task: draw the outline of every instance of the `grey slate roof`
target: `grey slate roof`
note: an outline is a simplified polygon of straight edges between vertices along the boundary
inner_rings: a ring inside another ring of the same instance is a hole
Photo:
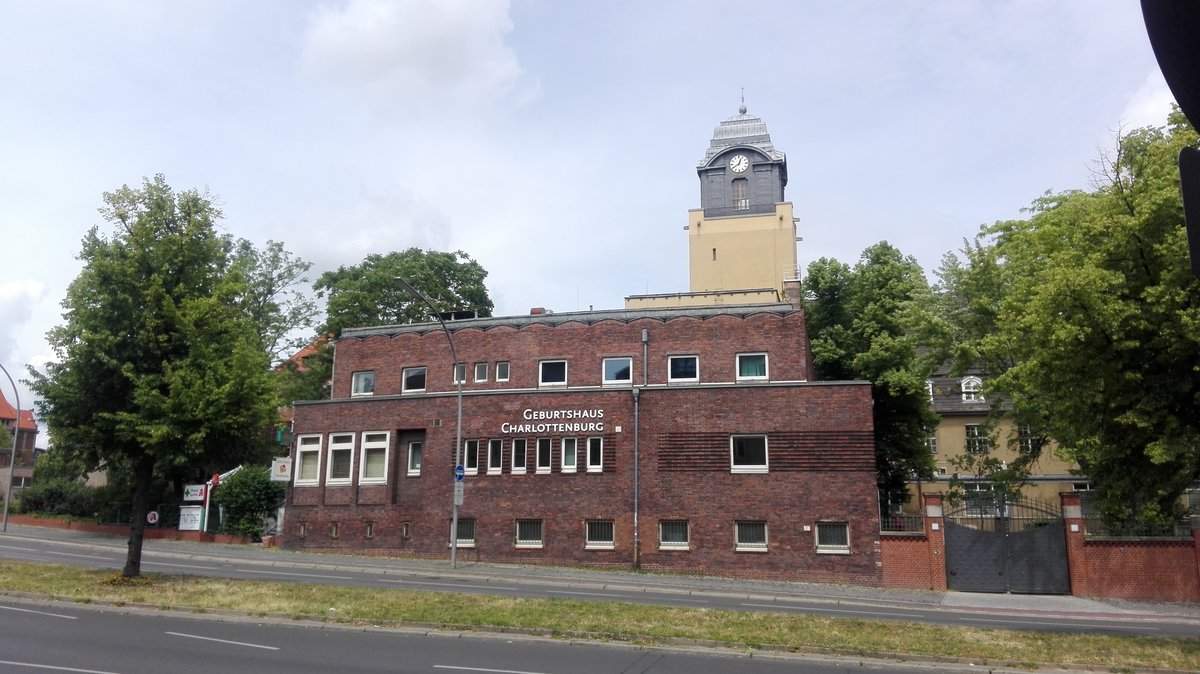
[[[762,119],[746,113],[746,107],[742,105],[738,114],[723,121],[716,128],[705,156],[697,165],[700,168],[707,166],[717,155],[729,148],[736,146],[752,146],[773,160],[780,161],[785,160],[785,154],[775,149],[770,138],[767,128]]]

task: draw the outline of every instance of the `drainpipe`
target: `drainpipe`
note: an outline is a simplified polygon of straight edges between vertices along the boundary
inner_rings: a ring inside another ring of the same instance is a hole
[[[639,510],[640,445],[640,387],[632,388],[634,427],[634,439],[633,454],[634,458],[633,477],[633,531],[634,535],[633,556],[633,569],[640,569],[640,539]],[[643,387],[647,385],[648,358],[648,330],[643,329],[641,333],[643,352]]]

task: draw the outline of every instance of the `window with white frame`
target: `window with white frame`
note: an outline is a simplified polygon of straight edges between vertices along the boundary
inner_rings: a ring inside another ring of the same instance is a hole
[[[567,383],[567,360],[545,360],[539,362],[539,386],[565,386]]]
[[[474,381],[478,383],[488,381],[488,363],[484,362],[480,363],[475,363],[474,368]]]
[[[496,362],[496,382],[508,382],[510,375],[510,367],[509,362],[506,361]]]
[[[423,447],[423,442],[419,441],[409,441],[408,446],[407,471],[407,476],[419,476],[421,471]]]
[[[689,545],[689,525],[687,520],[662,520],[660,523],[660,549],[688,549]]]
[[[692,355],[684,356],[670,356],[668,359],[668,382],[694,382],[699,380],[698,369],[698,356]]]
[[[605,385],[615,385],[628,384],[632,383],[632,359],[628,357],[618,357],[614,358],[605,358],[602,362],[602,383]]]
[[[329,444],[328,461],[326,472],[326,484],[349,484],[352,478],[354,447],[354,435],[350,433],[330,434]]]
[[[561,450],[561,464],[563,473],[572,473],[576,472],[577,464],[577,438],[569,437],[561,438],[560,446]]]
[[[988,435],[984,426],[977,424],[966,424],[964,427],[966,442],[965,443],[965,451],[969,454],[986,454],[990,452],[991,446],[991,439]]]
[[[936,454],[938,450],[937,445],[937,440],[936,433],[931,433],[926,437],[926,441],[925,443],[928,450],[931,454]]]
[[[522,474],[526,472],[527,450],[527,439],[523,438],[514,438],[512,442],[511,472],[515,474]]]
[[[848,531],[848,522],[817,522],[816,527],[816,538],[817,552],[825,554],[849,554],[850,550]]]
[[[933,382],[930,380],[925,380],[925,388],[927,396],[931,402],[933,401],[934,391],[933,386]]]
[[[737,551],[764,552],[768,551],[767,538],[767,523],[763,521],[737,521],[735,525],[735,542]]]
[[[352,395],[356,396],[373,395],[375,384],[375,371],[361,371],[352,373]]]
[[[471,548],[475,547],[476,537],[476,522],[475,518],[469,518],[459,517],[457,523],[457,547],[462,547]],[[451,540],[453,540],[454,533],[450,532]],[[450,524],[453,529],[453,519]]]
[[[586,522],[586,528],[585,549],[615,549],[614,524],[613,520],[590,520]]]
[[[381,484],[386,483],[387,475],[388,453],[390,436],[389,432],[365,432],[362,434],[361,447],[360,473],[359,480],[360,484]]]
[[[479,441],[475,439],[464,440],[464,450],[463,463],[465,474],[474,475],[478,473],[479,461]]]
[[[302,435],[297,437],[297,464],[294,481],[296,486],[309,486],[319,484],[319,476],[322,442],[322,435]]]
[[[516,536],[515,545],[519,548],[539,548],[543,546],[543,521],[540,519],[518,519],[516,523]]]
[[[412,367],[410,368],[404,368],[402,372],[402,393],[409,393],[424,392],[426,388],[426,367]]]
[[[503,439],[489,439],[488,444],[488,465],[487,470],[488,474],[500,474],[502,471],[503,455]]]
[[[737,362],[737,380],[742,381],[768,380],[768,361],[766,353],[748,353],[746,354],[738,354],[736,358]]]
[[[536,471],[539,473],[550,473],[552,465],[551,461],[552,447],[552,442],[551,438],[538,438],[536,450]]]
[[[454,366],[452,377],[452,384],[457,385],[466,383],[467,371],[467,365],[464,363],[459,363]]]
[[[768,471],[768,450],[767,437],[763,435],[733,435],[730,439],[731,463],[731,471],[737,473],[756,473]]]
[[[1041,448],[1041,438],[1034,434],[1030,426],[1021,424],[1018,428],[1018,444],[1019,452],[1023,455],[1030,455]]]
[[[587,441],[587,472],[603,472],[603,437],[590,437]]]
[[[969,376],[962,379],[961,383],[962,397],[962,402],[984,402],[984,398],[981,393],[982,389],[982,381],[979,377]]]

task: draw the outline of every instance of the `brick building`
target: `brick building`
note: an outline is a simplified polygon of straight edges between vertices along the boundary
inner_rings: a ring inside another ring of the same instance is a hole
[[[17,410],[0,392],[0,424],[11,434],[16,433],[16,465],[13,469],[13,488],[20,488],[27,485],[31,479],[35,458],[38,451],[35,447],[35,441],[38,434],[38,427],[31,410]],[[7,479],[9,474],[10,458],[13,446],[8,444],[0,448],[0,497],[7,493]]]

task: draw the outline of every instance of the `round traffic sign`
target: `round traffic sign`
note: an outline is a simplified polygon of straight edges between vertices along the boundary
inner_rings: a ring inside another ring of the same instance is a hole
[[[159,513],[156,511],[149,511],[146,516],[147,523],[152,524],[156,524],[159,520]]]
[[[465,468],[461,465],[457,465],[454,472],[456,481],[460,481],[463,480],[465,475]]]

